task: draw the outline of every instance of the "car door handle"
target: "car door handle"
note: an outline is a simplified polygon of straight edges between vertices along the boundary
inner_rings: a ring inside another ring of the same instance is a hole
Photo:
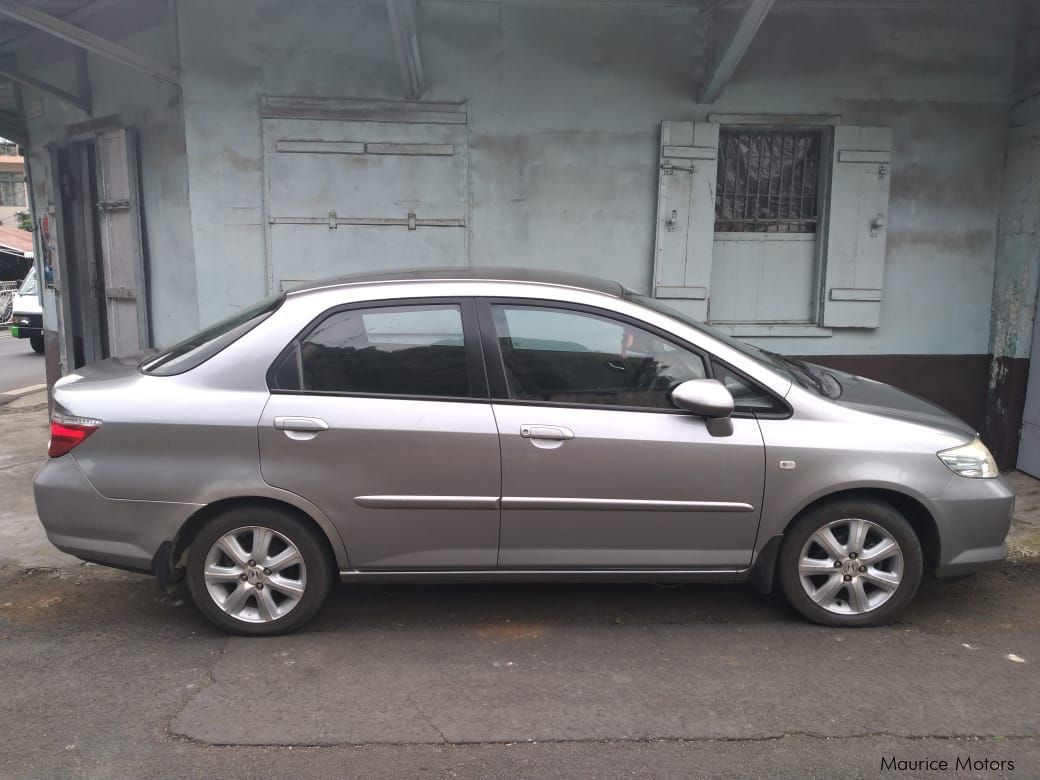
[[[303,432],[317,432],[329,430],[329,424],[324,420],[318,418],[304,417],[278,416],[274,418],[274,428],[279,430]]]
[[[525,438],[536,439],[543,439],[559,441],[572,440],[575,434],[570,429],[558,426],[536,425],[522,425],[520,431],[521,436]]]

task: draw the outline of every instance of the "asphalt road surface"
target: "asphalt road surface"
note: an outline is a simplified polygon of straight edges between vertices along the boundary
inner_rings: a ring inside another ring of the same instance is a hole
[[[11,337],[7,330],[0,330],[0,394],[16,389],[45,383],[45,370],[44,355],[33,352],[27,339],[16,339]]]
[[[605,585],[451,586],[338,586],[318,619],[302,633],[264,640],[226,637],[210,627],[181,596],[160,595],[152,579],[86,566],[60,571],[0,572],[0,777],[74,776],[247,777],[280,775],[346,777],[715,777],[1040,776],[1040,565],[1008,564],[999,570],[952,583],[927,583],[903,621],[887,628],[835,631],[802,623],[777,597],[762,598],[744,587]],[[948,772],[885,770],[881,761],[946,761]]]

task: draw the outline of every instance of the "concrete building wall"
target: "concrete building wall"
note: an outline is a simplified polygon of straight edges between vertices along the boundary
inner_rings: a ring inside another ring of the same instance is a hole
[[[1040,9],[1034,4],[1025,4],[1022,9],[1018,30],[1015,84],[1007,137],[994,287],[990,350],[993,356],[989,378],[988,429],[1002,432],[993,438],[992,447],[1003,462],[1015,462],[1021,436],[1016,422],[1023,419],[1024,427],[1021,433],[1022,456],[1018,457],[1019,467],[1032,473],[1040,473],[1040,362],[1031,358],[1035,351],[1037,298],[1040,285]]]
[[[430,84],[428,100],[467,100],[470,132],[470,262],[562,267],[612,277],[642,291],[649,289],[655,220],[659,123],[665,119],[703,119],[710,113],[839,114],[846,124],[883,124],[894,128],[892,189],[882,325],[876,330],[837,330],[831,338],[767,339],[771,348],[802,354],[912,354],[983,355],[989,352],[989,319],[1012,63],[1015,18],[977,3],[946,10],[779,5],[767,20],[728,88],[713,107],[693,102],[712,38],[725,38],[733,19],[695,8],[605,4],[468,3],[428,0],[420,5],[421,46]],[[199,318],[206,323],[263,293],[262,161],[258,113],[260,95],[400,98],[401,86],[384,8],[371,3],[308,3],[289,15],[273,0],[241,4],[184,0],[179,4],[196,264],[211,281],[199,290]]]

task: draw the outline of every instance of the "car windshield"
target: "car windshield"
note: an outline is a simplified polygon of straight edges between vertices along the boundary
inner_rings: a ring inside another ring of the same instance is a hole
[[[266,299],[231,316],[142,362],[139,369],[144,373],[161,376],[180,374],[196,367],[233,343],[268,317],[280,306],[284,299],[284,293]]]
[[[18,295],[23,296],[36,295],[38,291],[37,287],[35,266],[29,270],[18,291]]]
[[[652,298],[626,290],[625,297],[630,300],[652,310],[670,317],[690,326],[740,352],[766,367],[807,389],[834,400],[841,395],[841,385],[832,374],[817,366],[745,343],[720,332],[689,316]]]

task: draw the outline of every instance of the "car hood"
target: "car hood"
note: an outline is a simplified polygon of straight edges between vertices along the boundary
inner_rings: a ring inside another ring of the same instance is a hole
[[[838,381],[842,388],[841,396],[833,401],[844,406],[869,413],[930,426],[963,437],[968,442],[978,434],[970,425],[944,409],[924,399],[885,383],[822,366],[814,365],[816,369],[828,372]]]
[[[21,314],[25,315],[32,314],[42,314],[42,308],[39,299],[36,295],[20,295],[16,293],[12,297],[12,312],[15,314]]]

